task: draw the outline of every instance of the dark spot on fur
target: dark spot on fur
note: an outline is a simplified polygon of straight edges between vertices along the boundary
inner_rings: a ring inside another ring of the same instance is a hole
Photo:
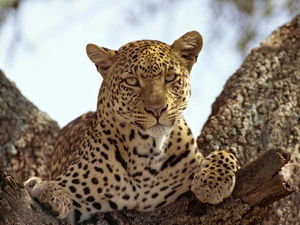
[[[110,200],[109,199],[109,204],[111,208],[115,210],[119,208],[118,207],[116,203]]]

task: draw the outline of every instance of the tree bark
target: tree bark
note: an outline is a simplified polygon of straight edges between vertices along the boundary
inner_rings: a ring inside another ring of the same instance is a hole
[[[230,149],[236,154],[242,166],[258,157],[267,151],[275,148],[282,149],[287,153],[291,154],[291,163],[283,167],[280,173],[287,181],[293,180],[295,186],[299,188],[300,182],[300,155],[299,151],[300,135],[300,13],[291,22],[274,31],[271,36],[263,41],[259,47],[252,50],[236,73],[228,80],[222,92],[216,100],[212,107],[212,112],[201,133],[197,140],[198,144],[204,155],[206,155],[215,150],[222,149]],[[298,192],[273,204],[269,207],[268,212],[264,219],[263,224],[300,224],[300,210],[298,209],[300,200],[300,194]]]
[[[237,172],[237,182],[232,197],[217,205],[210,205],[199,203],[191,192],[185,194],[174,203],[161,209],[145,213],[133,211],[117,211],[98,215],[85,224],[108,224],[255,224],[259,223],[268,224],[297,224],[300,217],[298,207],[300,196],[295,190],[299,187],[300,163],[299,148],[300,130],[300,14],[290,22],[273,32],[271,36],[262,42],[260,47],[253,49],[240,68],[227,82],[223,91],[212,106],[212,113],[197,140],[200,149],[206,155],[215,150],[222,149],[229,149],[235,152],[240,161],[242,169]],[[0,70],[0,166],[0,224],[68,224],[63,221],[58,221],[46,213],[29,197],[22,184],[18,183],[27,179],[31,176],[38,176],[44,179],[48,178],[48,162],[53,151],[53,145],[59,128],[56,122],[50,119],[46,114],[41,112],[21,94],[15,86],[5,78],[4,74]],[[14,178],[6,173],[13,173]],[[284,217],[283,212],[288,215]]]

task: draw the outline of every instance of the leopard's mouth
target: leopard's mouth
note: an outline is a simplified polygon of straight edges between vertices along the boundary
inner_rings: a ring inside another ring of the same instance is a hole
[[[160,128],[158,127],[164,128],[171,127],[167,125],[165,125],[163,124],[158,121],[155,122],[157,123],[152,123],[151,125],[147,126],[143,125],[143,124],[136,121],[134,121],[133,124],[139,128],[143,130],[153,129],[154,128]]]
[[[157,132],[170,130],[171,126],[166,125],[162,124],[157,121],[155,124],[151,124],[151,126],[146,126],[136,121],[134,121],[133,124],[134,125],[140,129],[148,133],[150,130],[151,134],[153,132]]]
[[[151,136],[163,136],[168,134],[171,129],[172,126],[169,126],[163,125],[158,122],[155,124],[149,127],[144,127],[142,124],[135,122],[135,126],[137,127],[147,134]]]

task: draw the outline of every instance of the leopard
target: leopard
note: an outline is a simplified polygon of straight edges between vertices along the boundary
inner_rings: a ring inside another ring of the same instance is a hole
[[[187,107],[191,94],[191,86],[190,75],[192,67],[196,62],[203,45],[202,35],[196,31],[190,31],[174,41],[172,45],[156,40],[144,40],[134,41],[124,45],[117,50],[113,50],[92,44],[87,45],[86,50],[88,58],[93,62],[103,79],[98,95],[96,111],[87,113],[77,118],[61,129],[58,135],[53,156],[51,162],[49,180],[42,180],[37,177],[32,177],[24,183],[26,189],[32,198],[37,201],[59,219],[67,219],[73,224],[78,224],[90,218],[93,214],[121,210],[153,211],[174,202],[183,194],[191,190],[202,203],[217,204],[230,196],[235,185],[235,174],[239,167],[238,162],[234,154],[227,150],[220,150],[212,152],[209,156],[204,157],[198,147],[192,132],[182,114]]]

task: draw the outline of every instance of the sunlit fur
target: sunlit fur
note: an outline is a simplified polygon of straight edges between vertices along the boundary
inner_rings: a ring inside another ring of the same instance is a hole
[[[157,209],[174,202],[178,197],[192,188],[199,200],[215,204],[229,196],[233,188],[235,179],[234,173],[236,169],[235,158],[230,154],[224,151],[214,153],[206,160],[197,148],[196,141],[182,115],[188,104],[191,92],[190,81],[190,72],[202,47],[202,37],[197,31],[187,33],[170,45],[157,41],[146,40],[132,42],[123,46],[117,50],[112,50],[91,44],[87,44],[87,54],[103,78],[102,84],[99,92],[96,112],[91,112],[74,120],[61,130],[58,136],[51,164],[51,181],[44,181],[35,177],[31,178],[25,183],[25,187],[32,197],[38,200],[42,205],[46,205],[57,218],[68,218],[71,222],[76,224],[89,218],[93,213],[120,210],[130,210],[149,211]],[[218,161],[214,162],[215,157]]]

